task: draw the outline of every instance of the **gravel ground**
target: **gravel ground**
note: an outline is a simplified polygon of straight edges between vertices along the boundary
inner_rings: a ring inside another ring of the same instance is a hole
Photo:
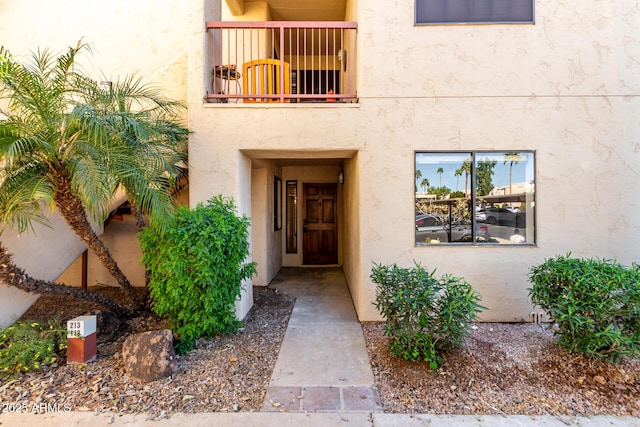
[[[633,360],[619,365],[597,362],[563,351],[553,343],[553,332],[549,325],[527,324],[481,323],[473,325],[472,335],[466,340],[463,348],[444,355],[445,365],[437,370],[430,370],[425,363],[407,362],[391,355],[388,349],[389,338],[384,336],[382,324],[363,324],[368,350],[377,385],[387,412],[404,413],[466,414],[585,415],[623,415],[640,416],[640,360]]]
[[[435,372],[422,363],[404,361],[391,355],[388,349],[389,339],[383,335],[382,323],[363,324],[364,334],[376,382],[386,411],[394,413],[477,414],[629,415],[640,416],[640,360],[627,361],[619,366],[596,362],[563,351],[553,344],[553,334],[548,325],[478,323],[462,349],[445,355],[446,364]],[[164,418],[174,412],[204,412],[259,411],[266,391],[295,299],[269,288],[254,287],[255,305],[248,315],[244,329],[236,335],[222,336],[200,341],[195,351],[179,358],[179,371],[173,377],[147,384],[141,384],[131,380],[124,370],[120,350],[125,336],[99,346],[97,361],[83,365],[66,365],[63,358],[59,365],[34,373],[24,374],[13,380],[0,380],[0,399],[3,403],[24,404],[43,403],[65,405],[75,410],[146,413],[150,419]],[[22,318],[32,320],[48,320],[62,307],[66,308],[63,320],[92,311],[86,304],[41,297]],[[139,331],[163,328],[167,324],[161,319],[152,316],[131,320],[132,331]]]
[[[254,287],[255,304],[245,320],[245,327],[236,334],[200,340],[195,350],[178,358],[178,372],[171,377],[146,384],[137,383],[126,374],[120,352],[125,335],[113,342],[98,346],[97,361],[85,364],[66,364],[63,359],[58,366],[50,367],[38,372],[24,374],[13,380],[0,380],[0,400],[5,404],[26,404],[29,408],[35,403],[55,404],[66,408],[96,412],[147,413],[150,419],[161,419],[175,412],[215,412],[258,411],[264,398],[295,299],[269,288]],[[87,304],[82,302],[63,303],[56,298],[41,297],[22,318],[32,320],[48,320],[62,306],[67,307],[63,317],[65,321],[87,311]],[[167,324],[161,319],[151,316],[144,319],[138,318],[131,321],[132,330],[140,331],[164,328]]]

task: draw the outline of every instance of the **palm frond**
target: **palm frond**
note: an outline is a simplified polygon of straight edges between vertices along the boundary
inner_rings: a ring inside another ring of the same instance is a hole
[[[65,159],[65,166],[71,179],[73,193],[80,199],[91,218],[96,221],[103,221],[108,214],[109,205],[113,196],[113,189],[117,182],[111,169],[113,163],[119,156],[112,150],[106,151],[92,143],[83,139],[74,141],[74,148]]]
[[[145,114],[149,117],[154,117],[164,114],[172,117],[176,116],[187,107],[183,101],[171,100],[161,95],[159,90],[155,87],[145,83],[141,77],[134,74],[115,81],[110,90],[117,111],[124,112],[133,112],[139,114]]]
[[[70,180],[73,192],[94,220],[102,220],[106,214],[114,189],[119,185],[125,186],[134,203],[155,222],[162,223],[173,208],[171,187],[181,178],[186,176],[187,160],[186,150],[188,130],[174,118],[186,107],[183,103],[167,99],[155,88],[136,75],[126,76],[106,88],[77,68],[77,56],[84,51],[90,51],[90,47],[81,40],[57,57],[49,50],[36,51],[27,63],[19,64],[7,53],[0,52],[1,63],[0,92],[8,101],[10,120],[0,123],[0,156],[6,156],[7,162],[12,168],[24,164],[33,164],[41,174],[39,182],[17,175],[12,177],[24,180],[23,184],[36,186],[35,191],[47,182],[46,191],[53,191],[57,182]],[[41,198],[37,190],[31,194]]]
[[[33,54],[32,63],[20,64],[11,61],[8,71],[0,79],[0,91],[8,101],[8,110],[15,116],[20,117],[22,122],[38,130],[50,129],[55,126],[56,120],[60,115],[65,105],[64,101],[54,89],[49,78],[50,71],[47,67],[51,66],[53,62],[48,51]]]
[[[2,223],[0,229],[9,226],[16,228],[20,232],[33,230],[33,221],[49,226],[49,220],[43,209],[48,207],[49,213],[54,207],[53,196],[55,189],[51,182],[44,177],[38,166],[32,163],[28,163],[12,169],[5,167],[0,174],[0,218]]]

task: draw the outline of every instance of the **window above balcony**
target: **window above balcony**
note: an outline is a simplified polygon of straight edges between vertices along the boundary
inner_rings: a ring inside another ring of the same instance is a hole
[[[209,34],[207,56],[213,66],[210,71],[211,84],[207,89],[205,98],[207,102],[222,103],[333,103],[356,102],[357,94],[355,70],[357,23],[340,21],[207,21],[207,30]]]

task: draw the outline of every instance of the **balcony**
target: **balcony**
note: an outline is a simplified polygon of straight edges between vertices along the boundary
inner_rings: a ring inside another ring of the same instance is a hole
[[[334,103],[357,102],[356,74],[355,70],[357,27],[357,22],[325,21],[285,21],[239,22],[207,21],[206,26],[209,35],[207,52],[211,63],[210,86],[207,90],[205,100],[211,103],[275,104],[290,103]]]

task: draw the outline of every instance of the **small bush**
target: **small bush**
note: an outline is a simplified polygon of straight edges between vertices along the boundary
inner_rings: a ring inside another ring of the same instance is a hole
[[[242,281],[255,273],[255,263],[244,263],[249,255],[248,229],[250,222],[248,218],[237,216],[233,201],[218,196],[209,200],[207,205],[199,204],[193,211],[184,206],[178,208],[163,235],[149,226],[140,233],[143,260],[149,271],[149,284],[153,311],[162,316],[167,316],[177,339],[176,350],[183,353],[193,348],[197,339],[204,336],[209,337],[219,333],[236,332],[241,323],[235,317],[235,302],[241,293]]]
[[[376,298],[374,304],[378,310],[386,319],[384,334],[393,338],[389,348],[393,354],[406,360],[422,360],[428,363],[432,369],[437,369],[442,362],[441,352],[455,348],[461,345],[465,337],[469,335],[469,323],[475,320],[478,313],[486,308],[478,304],[480,296],[464,279],[445,275],[439,278],[435,278],[435,272],[428,272],[418,264],[413,268],[401,268],[394,264],[390,266],[375,264],[372,270],[371,278],[376,285]]]
[[[0,377],[37,370],[45,366],[55,363],[59,355],[66,347],[66,328],[60,325],[59,320],[55,319],[46,324],[32,321],[20,321],[0,332]]]
[[[569,254],[565,256],[558,256],[530,269],[530,280],[533,286],[528,289],[532,302],[544,309],[558,326],[559,344],[568,350],[581,353],[591,358],[618,361],[624,356],[636,357],[640,352],[640,267],[635,264],[629,268],[614,261],[571,258]]]

